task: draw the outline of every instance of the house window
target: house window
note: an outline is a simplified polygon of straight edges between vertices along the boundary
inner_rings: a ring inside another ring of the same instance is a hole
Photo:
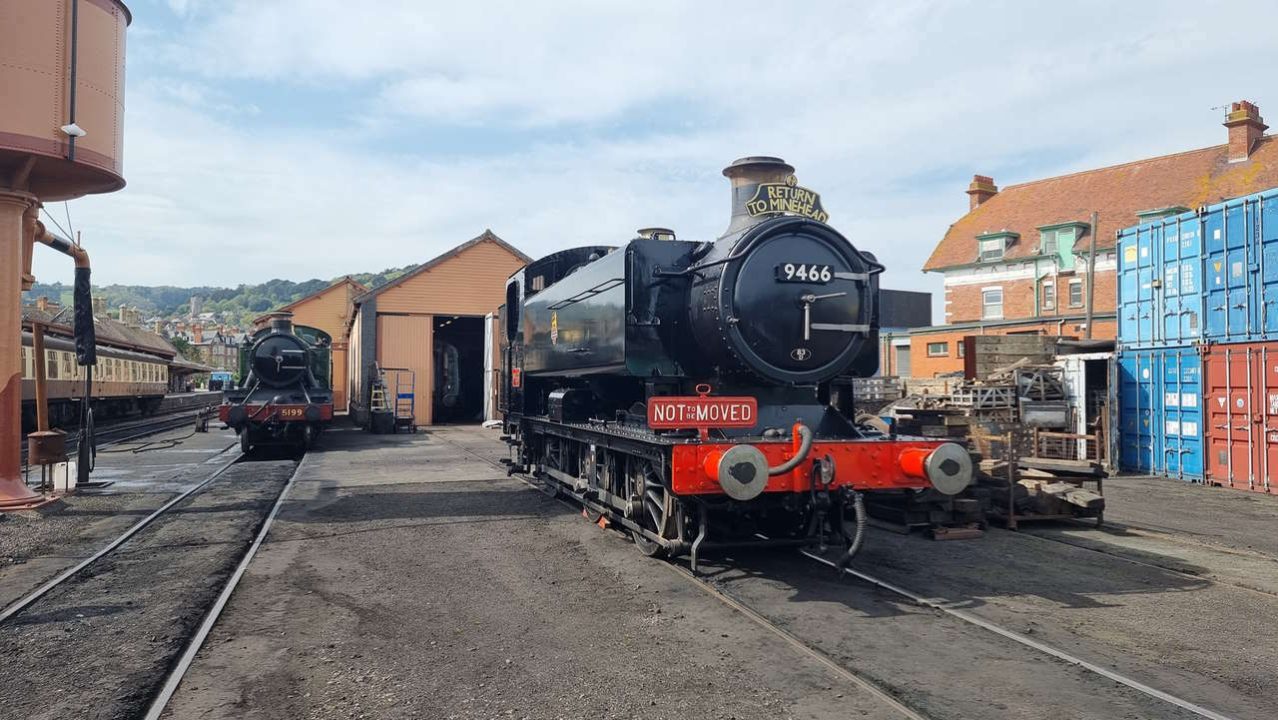
[[[1071,280],[1069,283],[1069,306],[1072,308],[1078,308],[1083,307],[1083,284],[1082,280]]]
[[[1003,290],[1000,288],[987,289],[982,291],[982,318],[987,320],[1003,318]]]
[[[1057,255],[1061,250],[1072,251],[1079,229],[1075,226],[1055,228],[1040,230],[1040,255]]]
[[[1003,259],[1005,251],[1005,236],[998,237],[979,240],[979,261],[984,262],[995,261]]]
[[[965,343],[961,340],[956,343],[957,358],[965,358]]]
[[[1044,282],[1042,285],[1042,292],[1041,307],[1043,311],[1054,311],[1056,308],[1056,290],[1054,282]]]
[[[946,342],[927,343],[927,353],[928,357],[948,357],[948,343]]]

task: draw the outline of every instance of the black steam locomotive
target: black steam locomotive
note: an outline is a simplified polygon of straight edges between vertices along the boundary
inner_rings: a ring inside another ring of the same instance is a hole
[[[861,492],[904,488],[956,494],[969,484],[973,468],[967,451],[951,442],[886,435],[856,424],[851,379],[872,375],[878,368],[878,276],[884,269],[871,254],[859,251],[828,223],[818,195],[796,184],[791,166],[771,156],[739,159],[723,171],[733,185],[732,221],[724,235],[712,243],[677,240],[672,231],[650,227],[622,247],[596,246],[565,250],[536,261],[508,280],[504,311],[503,382],[499,394],[512,470],[539,478],[550,492],[572,495],[593,515],[629,530],[639,550],[649,555],[690,553],[695,567],[700,550],[716,545],[837,544],[846,547],[845,563],[859,547],[866,518]]]
[[[328,334],[314,328],[292,325],[291,313],[276,313],[271,318],[268,326],[254,333],[241,349],[240,360],[241,385],[225,390],[223,403],[219,409],[219,419],[239,433],[241,448],[246,454],[267,444],[307,448],[332,420],[334,407],[331,389],[331,339]]]

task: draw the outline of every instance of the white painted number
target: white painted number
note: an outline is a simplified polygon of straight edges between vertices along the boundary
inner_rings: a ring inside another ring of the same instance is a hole
[[[803,264],[786,263],[782,267],[786,280],[797,280],[828,283],[833,279],[833,274],[830,266],[814,264],[808,267]]]

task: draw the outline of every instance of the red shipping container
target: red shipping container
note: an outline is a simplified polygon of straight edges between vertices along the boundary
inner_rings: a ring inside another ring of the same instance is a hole
[[[1217,344],[1209,347],[1204,357],[1204,405],[1208,442],[1206,479],[1209,483],[1252,491],[1278,493],[1278,479],[1272,479],[1271,474],[1278,471],[1278,342]]]

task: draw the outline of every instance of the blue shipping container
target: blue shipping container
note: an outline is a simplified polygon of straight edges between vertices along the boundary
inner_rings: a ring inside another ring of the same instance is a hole
[[[1140,347],[1187,344],[1200,341],[1203,337],[1204,295],[1202,284],[1202,258],[1201,219],[1191,212],[1122,230],[1119,235],[1118,329],[1119,339],[1123,345]]]
[[[1206,342],[1245,342],[1278,339],[1278,190],[1270,190],[1121,230],[1118,239],[1118,339],[1124,347],[1153,347]]]
[[[1155,349],[1125,349],[1119,354],[1117,363],[1119,410],[1119,465],[1122,470],[1199,481],[1203,478],[1204,431],[1202,405],[1202,362],[1197,347],[1174,347]]]

